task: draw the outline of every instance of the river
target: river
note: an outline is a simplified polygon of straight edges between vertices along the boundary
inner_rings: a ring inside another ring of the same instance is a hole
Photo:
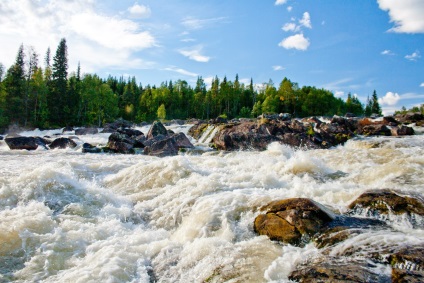
[[[197,144],[198,151],[162,158],[139,155],[85,154],[81,152],[81,143],[106,144],[108,134],[79,136],[78,148],[62,150],[10,151],[4,141],[0,142],[0,282],[288,282],[289,273],[306,258],[318,256],[323,252],[312,244],[296,247],[271,241],[265,236],[259,236],[253,232],[253,221],[260,212],[259,208],[274,200],[296,197],[310,198],[340,213],[346,212],[348,205],[362,193],[371,189],[395,189],[405,194],[424,195],[424,135],[396,138],[391,137],[357,138],[330,150],[295,150],[287,146],[273,143],[264,151],[226,153],[209,150],[202,144]],[[353,246],[364,247],[353,256],[362,256],[385,245],[424,245],[424,230],[422,225],[414,226],[408,220],[398,216],[390,216],[390,229],[364,232],[330,248],[329,254],[336,255]],[[34,131],[20,133],[29,136],[53,135],[59,131]],[[176,132],[187,132],[189,126],[170,126]],[[382,274],[390,275],[390,268],[377,266]],[[146,134],[148,128],[138,128]]]

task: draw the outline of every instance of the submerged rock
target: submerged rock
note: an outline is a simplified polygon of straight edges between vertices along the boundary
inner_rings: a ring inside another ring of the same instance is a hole
[[[257,216],[254,222],[254,231],[261,235],[266,235],[272,240],[276,240],[295,245],[300,245],[302,238],[309,238],[314,235],[330,222],[334,219],[334,215],[322,206],[308,199],[302,198],[294,198],[279,201],[275,201],[267,205],[264,209],[268,212]]]
[[[84,143],[82,147],[82,152],[85,153],[100,153],[102,150],[99,148],[95,146],[88,143]]]

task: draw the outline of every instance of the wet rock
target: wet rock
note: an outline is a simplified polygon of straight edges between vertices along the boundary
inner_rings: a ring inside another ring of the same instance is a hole
[[[397,127],[395,127],[391,129],[391,135],[394,136],[398,136],[413,135],[415,134],[414,129],[410,127],[402,125],[403,126]]]
[[[78,145],[71,139],[62,137],[56,139],[49,145],[50,149],[55,149],[57,148],[64,149],[68,147],[70,148],[74,148]]]
[[[85,153],[100,153],[102,150],[99,148],[95,146],[88,143],[84,143],[82,147],[82,152]]]
[[[101,133],[111,133],[115,132],[119,129],[131,128],[133,125],[132,123],[123,119],[119,119],[111,123],[106,123],[103,127],[103,129]]]
[[[200,139],[204,132],[208,127],[208,124],[206,123],[196,123],[189,129],[188,134],[195,139],[198,140]]]
[[[148,140],[157,136],[158,135],[162,135],[166,136],[167,135],[167,131],[163,124],[161,122],[157,121],[155,121],[152,125],[148,132],[147,137]]]
[[[389,256],[389,261],[392,266],[397,269],[402,269],[412,271],[424,271],[424,247],[420,246],[412,247],[409,246],[404,248]]]
[[[144,153],[148,155],[161,157],[177,155],[179,150],[177,142],[171,137],[165,137],[165,138],[153,143],[149,146],[145,146]]]
[[[392,275],[391,282],[394,283],[420,283],[424,282],[424,271],[412,271],[403,269],[393,268],[392,271]]]
[[[394,117],[390,116],[387,116],[383,117],[383,119],[382,124],[395,127],[396,126],[399,124]]]
[[[379,273],[375,265],[365,260],[362,261],[358,260],[357,261],[344,259],[332,258],[319,258],[313,262],[302,265],[290,274],[289,279],[298,282],[306,283],[331,282],[347,282],[351,283],[356,282],[391,282],[387,275]]]
[[[267,235],[271,240],[276,240],[295,245],[299,245],[303,237],[307,239],[314,235],[330,222],[334,219],[334,215],[321,205],[316,203],[311,200],[303,198],[294,198],[279,201],[275,201],[267,205],[264,209],[268,213],[257,216],[254,222],[254,228],[255,232],[261,235]]]
[[[124,154],[133,153],[133,149],[136,142],[135,140],[128,136],[128,135],[117,132],[110,134],[108,141],[107,147],[111,150],[117,153],[122,153]]]
[[[386,125],[380,124],[371,124],[367,125],[362,125],[358,127],[357,132],[357,133],[361,135],[372,136],[389,136],[391,135],[391,131]]]
[[[176,142],[178,149],[185,148],[191,148],[195,147],[193,145],[184,133],[180,132],[181,133],[174,134],[171,136]]]
[[[353,202],[349,206],[349,210],[359,212],[366,210],[368,216],[372,216],[391,213],[396,214],[409,214],[407,215],[416,214],[424,217],[424,202],[420,199],[410,196],[404,196],[397,192],[389,190],[375,190],[366,192],[361,195]]]
[[[96,128],[77,128],[79,129],[75,129],[75,135],[83,135],[96,134],[98,133],[98,129]]]
[[[124,128],[122,129],[118,129],[117,132],[123,134],[124,134],[130,137],[131,138],[142,138],[140,137],[145,135],[141,132],[141,131],[133,129]]]
[[[0,136],[0,141],[5,139],[4,138],[3,136]]]
[[[6,144],[8,145],[11,150],[23,150],[21,149],[30,150],[36,150],[38,147],[40,142],[39,138],[38,140],[34,137],[10,136],[7,136],[5,140]]]
[[[71,126],[67,126],[63,128],[62,133],[67,132],[75,131],[73,130],[75,129]]]
[[[420,113],[416,112],[409,112],[405,114],[399,114],[394,117],[399,123],[405,124],[418,123],[424,121],[424,115]]]

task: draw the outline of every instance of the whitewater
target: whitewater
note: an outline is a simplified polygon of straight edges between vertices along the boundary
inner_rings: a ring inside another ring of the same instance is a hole
[[[392,246],[424,244],[424,226],[415,226],[401,216],[389,215],[390,229],[378,229],[356,235],[324,251],[316,248],[313,244],[297,247],[272,241],[268,237],[257,235],[253,230],[253,222],[263,206],[275,200],[297,197],[309,198],[324,205],[337,213],[347,212],[347,206],[363,192],[374,189],[393,189],[407,195],[424,196],[424,136],[417,127],[417,135],[399,138],[393,137],[365,137],[349,140],[346,144],[327,150],[297,150],[274,142],[264,151],[226,152],[214,151],[207,146],[214,129],[206,130],[208,136],[192,141],[196,146],[195,150],[170,157],[161,158],[142,155],[104,154],[89,154],[80,152],[83,142],[106,145],[109,134],[78,136],[76,149],[39,150],[34,151],[10,150],[4,141],[0,141],[0,282],[289,282],[288,277],[298,264],[310,257],[337,255],[353,247],[363,247],[350,256],[357,257]],[[36,131],[19,133],[28,136],[53,136],[62,130]],[[190,125],[174,126],[167,127],[173,131],[187,133]],[[378,272],[390,276],[390,269],[377,265]],[[148,127],[136,128],[147,134]],[[64,136],[74,135],[71,131]]]

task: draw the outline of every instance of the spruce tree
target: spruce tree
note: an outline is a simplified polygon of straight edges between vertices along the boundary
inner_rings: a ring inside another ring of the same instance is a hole
[[[50,94],[48,104],[49,102],[50,121],[56,126],[60,126],[66,124],[66,123],[70,117],[70,113],[71,107],[67,92],[68,60],[68,55],[67,50],[66,39],[62,38],[60,42],[55,55],[53,59],[52,72],[52,80]]]
[[[6,100],[6,115],[8,118],[9,122],[15,123],[23,125],[25,120],[24,114],[25,88],[26,90],[25,77],[25,59],[23,43],[19,48],[17,56],[14,64],[8,69],[6,77],[4,82],[7,93]]]
[[[382,115],[382,110],[379,104],[377,95],[375,90],[374,89],[373,94],[371,100],[371,112],[372,114],[376,114],[380,116]]]

